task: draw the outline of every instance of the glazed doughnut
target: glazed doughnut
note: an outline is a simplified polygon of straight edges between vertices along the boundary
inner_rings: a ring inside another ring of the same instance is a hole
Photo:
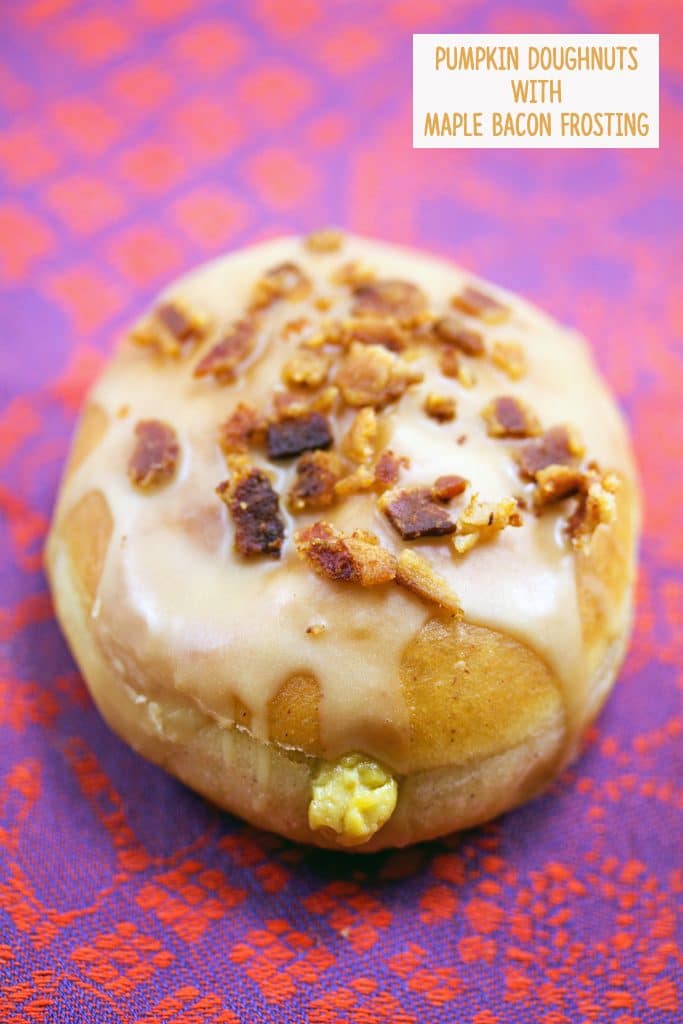
[[[92,695],[108,723],[134,748],[222,807],[265,829],[320,846],[367,851],[413,843],[485,821],[538,793],[578,751],[582,735],[614,684],[630,629],[639,515],[637,482],[625,426],[580,337],[515,296],[427,255],[329,230],[263,243],[216,260],[172,284],[129,332],[87,399],[63,479],[48,540],[46,561],[58,617]]]

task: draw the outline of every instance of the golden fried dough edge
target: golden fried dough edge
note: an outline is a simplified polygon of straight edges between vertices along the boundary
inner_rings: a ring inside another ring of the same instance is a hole
[[[595,718],[611,689],[626,653],[633,615],[633,599],[637,570],[637,547],[639,539],[641,515],[641,499],[636,475],[633,470],[629,475],[619,474],[620,485],[615,495],[616,505],[614,519],[596,528],[587,546],[577,550],[575,567],[578,602],[585,656],[587,661],[587,692],[584,696],[585,712],[580,724],[581,731]],[[622,652],[617,661],[613,652],[619,648]],[[607,664],[612,664],[611,674],[604,671]]]

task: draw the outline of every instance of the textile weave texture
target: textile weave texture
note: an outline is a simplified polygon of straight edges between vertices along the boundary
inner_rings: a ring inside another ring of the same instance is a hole
[[[562,0],[415,2],[144,0],[92,3],[75,0],[4,0],[0,48],[0,1020],[9,1024],[67,1021],[113,1024],[299,1022],[318,1024],[668,1023],[682,1020],[683,571],[681,443],[683,292],[680,281],[683,216],[683,10],[678,0]],[[634,641],[615,692],[588,737],[584,754],[542,798],[486,827],[417,848],[363,858],[311,851],[248,828],[137,757],[100,721],[56,624],[40,561],[48,520],[79,402],[122,331],[171,277],[220,252],[278,233],[330,224],[433,250],[526,295],[585,333],[632,426],[644,486],[646,516]],[[411,150],[411,32],[661,32],[661,144],[659,151],[432,152]]]

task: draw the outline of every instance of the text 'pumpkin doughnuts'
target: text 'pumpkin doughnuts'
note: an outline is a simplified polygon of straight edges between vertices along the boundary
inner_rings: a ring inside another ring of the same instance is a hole
[[[46,558],[59,619],[98,706],[113,728],[140,751],[219,804],[258,825],[318,845],[369,850],[406,844],[477,824],[534,795],[576,753],[582,732],[598,711],[619,669],[630,625],[638,520],[637,484],[624,425],[581,339],[525,302],[447,263],[410,251],[332,231],[303,239],[281,238],[219,259],[176,282],[130,332],[88,398],[56,506]]]

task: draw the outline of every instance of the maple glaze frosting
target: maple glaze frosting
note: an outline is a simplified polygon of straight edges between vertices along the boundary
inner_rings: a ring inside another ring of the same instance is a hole
[[[181,279],[163,294],[209,316],[217,335],[243,316],[255,283],[273,266],[293,261],[313,283],[306,297],[275,302],[263,310],[256,346],[227,385],[191,372],[211,345],[204,341],[188,359],[161,359],[126,338],[88,400],[106,413],[107,426],[99,443],[76,468],[61,489],[58,515],[66,512],[86,493],[100,489],[111,511],[114,528],[91,617],[97,639],[114,663],[121,661],[133,690],[175,690],[220,722],[231,722],[236,698],[249,710],[252,735],[268,740],[268,704],[288,678],[300,673],[313,675],[320,686],[320,741],[326,759],[359,749],[404,772],[409,715],[400,684],[399,666],[406,645],[438,608],[405,589],[391,585],[367,587],[327,579],[313,571],[297,552],[294,532],[321,519],[346,534],[359,529],[371,531],[396,556],[409,545],[428,561],[457,597],[466,621],[509,634],[537,653],[561,683],[570,731],[582,717],[588,671],[577,598],[576,553],[566,533],[566,501],[536,514],[523,511],[520,526],[505,529],[459,556],[449,536],[429,537],[407,545],[379,506],[375,490],[352,494],[323,509],[291,513],[285,499],[294,481],[296,459],[272,461],[258,447],[249,455],[253,465],[266,470],[278,495],[285,529],[281,557],[243,557],[234,551],[234,523],[215,490],[229,475],[218,440],[218,427],[241,402],[267,412],[275,390],[284,390],[281,373],[302,338],[318,324],[350,316],[351,289],[333,280],[340,266],[359,260],[381,279],[408,280],[422,289],[435,316],[452,313],[451,298],[469,285],[480,287],[509,310],[505,321],[491,325],[462,314],[462,320],[481,333],[488,352],[499,342],[517,342],[525,353],[526,373],[512,380],[489,358],[466,359],[476,380],[472,388],[442,373],[435,347],[424,345],[411,354],[409,366],[423,377],[378,413],[383,446],[409,462],[400,472],[400,487],[431,486],[440,475],[457,474],[470,482],[467,494],[451,503],[455,519],[473,491],[484,501],[496,502],[525,493],[509,442],[491,437],[481,411],[499,395],[513,395],[532,408],[543,428],[569,423],[579,433],[590,460],[629,479],[633,474],[624,426],[582,339],[518,298],[477,280],[449,263],[381,243],[345,235],[339,251],[315,252],[296,237],[279,239],[221,258]],[[138,421],[160,420],[174,429],[180,453],[175,474],[164,486],[146,493],[133,486],[127,472]],[[455,398],[455,419],[439,422],[424,413],[428,394]],[[328,415],[337,449],[357,410],[340,405]],[[284,327],[299,319],[309,321],[300,334]]]

